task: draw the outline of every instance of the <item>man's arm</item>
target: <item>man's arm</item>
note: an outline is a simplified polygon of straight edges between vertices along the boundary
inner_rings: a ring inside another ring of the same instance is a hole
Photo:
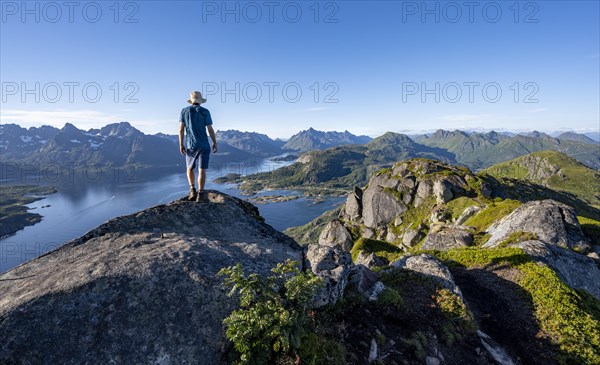
[[[213,143],[212,149],[214,153],[217,153],[218,150],[217,145],[216,136],[213,128],[212,125],[208,125],[207,128],[208,131]]]
[[[185,126],[183,122],[180,122],[179,133],[179,143],[180,151],[182,155],[185,155],[185,148],[183,144],[183,142]]]

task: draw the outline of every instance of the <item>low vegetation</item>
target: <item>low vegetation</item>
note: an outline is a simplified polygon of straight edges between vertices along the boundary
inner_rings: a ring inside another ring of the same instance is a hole
[[[466,226],[474,227],[476,231],[484,232],[493,222],[509,214],[521,205],[519,201],[507,199],[503,200],[493,201],[487,205],[484,209],[468,219],[465,223]]]
[[[594,170],[584,165],[573,158],[559,152],[553,151],[540,151],[505,162],[498,164],[487,169],[484,171],[491,175],[502,178],[511,178],[528,181],[550,188],[557,191],[569,193],[579,197],[596,209],[600,209],[600,198],[597,193],[600,189],[600,172]]]
[[[338,340],[332,330],[332,323],[316,319],[319,313],[311,308],[310,304],[316,292],[322,288],[322,280],[311,273],[301,272],[298,268],[298,263],[289,260],[272,269],[273,275],[265,278],[256,274],[244,276],[243,268],[239,265],[222,269],[219,274],[225,277],[224,286],[231,288],[229,295],[237,295],[240,300],[240,309],[234,311],[224,320],[227,338],[233,342],[235,352],[230,354],[230,360],[237,364],[271,364],[344,365],[347,354],[343,341]]]
[[[589,218],[578,216],[578,220],[581,226],[583,232],[585,236],[589,239],[592,244],[600,245],[600,221]]]
[[[446,204],[446,208],[451,216],[453,221],[457,220],[464,211],[468,208],[472,206],[482,206],[482,204],[476,199],[468,197],[460,197],[450,201]]]
[[[351,253],[353,260],[356,260],[360,252],[364,252],[368,254],[373,253],[380,258],[384,258],[391,262],[396,260],[402,256],[403,251],[397,246],[387,242],[373,239],[363,238],[359,238],[355,243],[351,251]]]
[[[468,267],[486,267],[505,264],[517,269],[523,273],[522,278],[518,279],[517,284],[525,290],[531,297],[533,302],[535,315],[542,330],[561,350],[558,359],[561,364],[596,364],[600,363],[600,323],[597,310],[600,306],[600,302],[589,295],[583,295],[567,286],[557,275],[554,271],[544,265],[535,263],[519,248],[501,248],[491,249],[465,248],[451,250],[444,252],[432,252],[451,266],[461,265]]]

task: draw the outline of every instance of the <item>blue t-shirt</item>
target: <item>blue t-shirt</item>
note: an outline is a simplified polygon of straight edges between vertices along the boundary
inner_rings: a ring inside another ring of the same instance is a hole
[[[180,123],[184,123],[185,127],[185,140],[184,144],[187,149],[210,149],[210,147],[206,130],[206,126],[213,124],[209,110],[198,105],[191,105],[182,109],[180,119]]]

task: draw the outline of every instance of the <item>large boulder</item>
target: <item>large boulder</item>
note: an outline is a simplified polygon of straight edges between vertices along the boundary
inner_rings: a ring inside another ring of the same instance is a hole
[[[353,245],[353,241],[349,231],[345,227],[341,221],[336,218],[328,223],[322,231],[319,237],[318,244],[326,246],[333,246],[340,245],[344,250],[349,251],[351,250]]]
[[[472,246],[473,242],[473,236],[468,227],[452,225],[436,225],[431,228],[422,246],[422,250],[438,250],[443,251],[455,248]]]
[[[373,253],[367,253],[362,250],[354,261],[355,265],[361,265],[366,267],[370,269],[379,266],[383,266],[387,264],[387,260],[380,258]]]
[[[454,196],[451,188],[451,184],[444,180],[436,180],[433,185],[433,193],[436,198],[438,204],[444,204],[450,201]]]
[[[422,181],[418,183],[418,185],[413,204],[416,208],[417,207],[425,200],[430,196],[431,196],[432,191],[431,193],[432,186],[430,182],[426,181]]]
[[[476,213],[483,209],[479,206],[475,205],[476,206],[471,206],[466,208],[457,219],[455,222],[456,225],[461,225],[465,222]]]
[[[462,298],[462,294],[459,288],[456,284],[449,268],[436,258],[427,254],[420,254],[418,255],[408,255],[390,264],[394,267],[418,272],[434,280],[443,287],[451,291]]]
[[[349,279],[349,288],[353,289],[368,299],[372,301],[376,300],[386,287],[379,279],[379,276],[373,271],[362,265],[356,265],[351,268]]]
[[[594,260],[576,252],[537,240],[531,240],[518,243],[513,245],[522,249],[535,260],[542,262],[554,270],[564,282],[573,288],[585,290],[600,300],[600,270]]]
[[[583,251],[589,248],[580,226],[573,208],[553,200],[530,201],[512,212],[512,213],[491,225],[487,230],[490,237],[483,247],[496,247],[509,237],[512,233],[522,232],[536,234],[539,240],[558,246],[576,250]]]
[[[354,221],[359,220],[362,216],[362,197],[363,193],[361,189],[355,186],[353,193],[349,194],[344,207],[344,214],[349,220]]]
[[[138,213],[113,219],[55,250],[0,275],[0,364],[224,364],[223,356],[231,350],[224,336],[222,320],[237,306],[236,298],[229,298],[222,284],[223,278],[216,275],[221,268],[239,263],[243,265],[246,272],[267,275],[276,264],[287,259],[302,262],[302,249],[292,240],[264,223],[253,205],[228,195],[210,191],[205,202],[199,203],[181,200],[147,209]]]
[[[315,274],[323,279],[324,283],[324,287],[314,300],[312,304],[316,307],[321,307],[330,304],[334,304],[342,297],[348,283],[348,278],[353,265],[351,255],[339,245],[333,246],[326,246],[317,244],[313,244],[308,246],[306,255],[305,266]]]
[[[422,224],[421,223],[418,227],[414,228],[410,228],[405,231],[402,238],[402,245],[409,248],[414,246],[418,244],[424,236],[423,229],[426,227]]]
[[[370,182],[369,186],[365,191],[363,197],[363,222],[366,227],[373,228],[375,229],[381,226],[384,226],[396,217],[406,211],[407,208],[394,194],[387,191],[383,187],[374,184]]]

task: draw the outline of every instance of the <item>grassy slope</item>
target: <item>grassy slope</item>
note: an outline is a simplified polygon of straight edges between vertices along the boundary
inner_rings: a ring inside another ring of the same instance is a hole
[[[600,364],[600,302],[587,294],[570,289],[548,266],[535,264],[523,251],[517,248],[507,248],[487,249],[469,248],[467,249],[456,249],[444,252],[433,253],[450,265],[460,265],[468,267],[482,267],[506,264],[519,270],[524,274],[516,283],[531,296],[534,306],[534,312],[542,331],[561,349],[558,360],[562,364],[573,364],[577,363]]]
[[[554,190],[574,194],[593,207],[600,209],[600,173],[578,162],[577,160],[562,153],[554,151],[540,151],[492,166],[484,171],[484,172],[497,178],[510,178],[524,180],[545,186]],[[539,175],[545,175],[543,170],[548,167],[559,169],[559,173],[546,177],[542,177]]]

